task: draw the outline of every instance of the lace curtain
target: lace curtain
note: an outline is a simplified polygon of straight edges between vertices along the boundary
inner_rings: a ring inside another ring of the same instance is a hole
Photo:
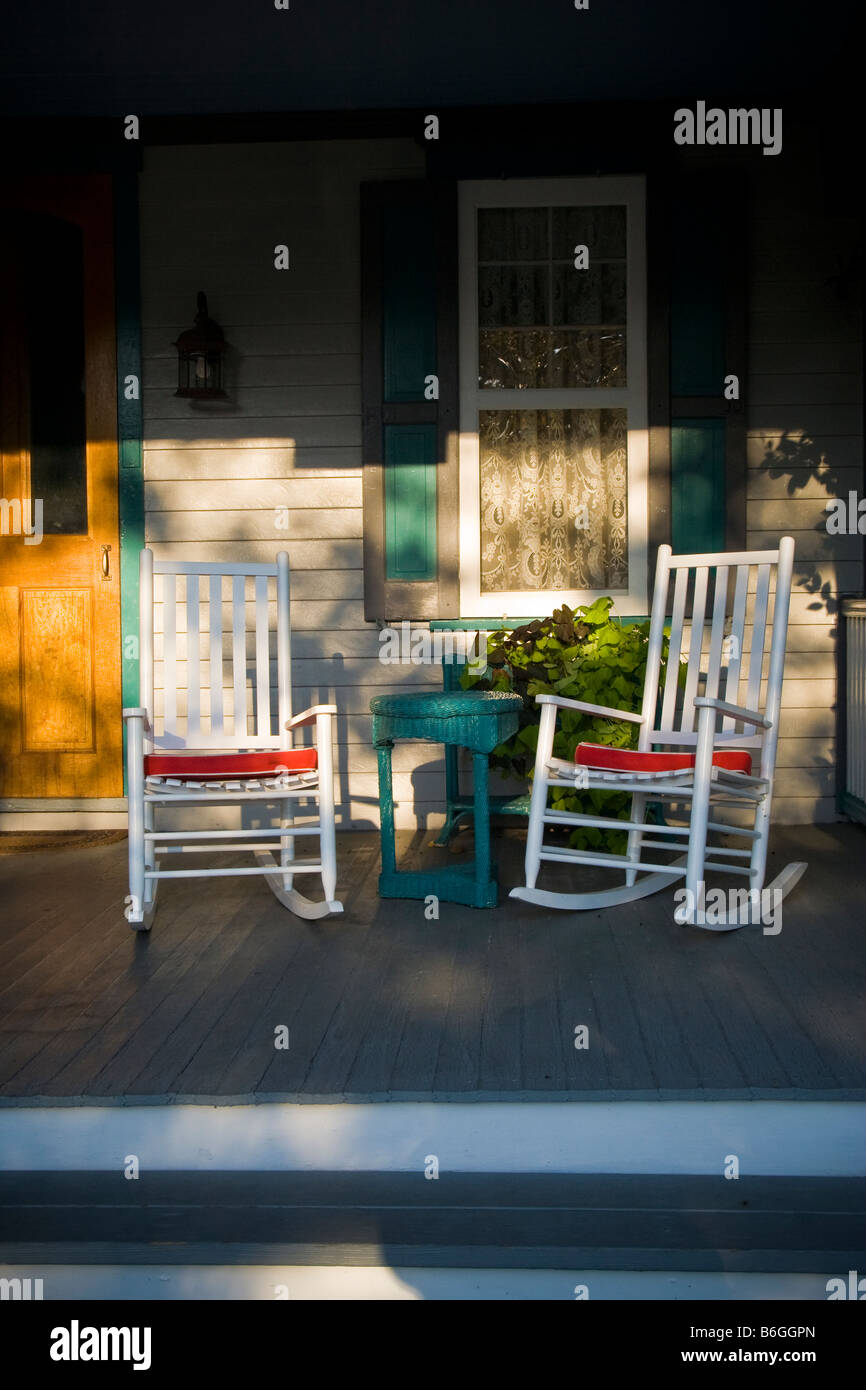
[[[625,205],[488,208],[478,210],[479,395],[494,404],[497,389],[526,390],[526,409],[479,409],[482,592],[589,590],[615,591],[628,589],[627,506],[627,411],[623,408],[544,408],[544,390],[627,386],[627,218]],[[585,247],[588,261],[576,266],[576,247]]]
[[[628,588],[627,531],[627,425],[625,409],[524,410],[485,410],[480,412],[481,592],[584,589],[624,590]]]

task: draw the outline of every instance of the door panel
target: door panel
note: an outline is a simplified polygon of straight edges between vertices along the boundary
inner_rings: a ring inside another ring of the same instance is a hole
[[[93,752],[94,712],[92,596],[91,590],[24,589],[20,593],[21,616],[20,649],[22,704],[22,748],[24,752]]]
[[[110,181],[102,176],[19,182],[0,193],[0,637],[0,795],[7,797],[112,797],[122,795],[122,749],[113,249]]]

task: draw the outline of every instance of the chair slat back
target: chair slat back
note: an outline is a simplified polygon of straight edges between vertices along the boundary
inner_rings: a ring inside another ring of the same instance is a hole
[[[140,593],[141,647],[141,703],[148,711],[151,723],[150,748],[235,750],[289,746],[291,739],[284,726],[291,715],[290,578],[288,554],[281,552],[274,564],[197,563],[155,559],[150,549],[141,554]],[[276,671],[276,688],[272,691],[272,673]]]
[[[669,658],[665,674],[665,682],[661,722],[663,728],[674,728],[678,688],[677,665],[682,646],[688,576],[686,569],[679,569],[676,574],[670,634]]]
[[[255,590],[255,648],[256,698],[255,723],[257,738],[269,737],[271,729],[270,690],[268,608],[268,580],[265,576],[257,575],[254,582]]]
[[[707,566],[697,566],[692,572],[694,576],[694,589],[690,622],[690,637],[687,661],[685,694],[683,700],[680,726],[682,730],[690,732],[694,731],[694,700],[698,692],[699,676],[705,672],[705,666],[702,660],[703,650],[707,592],[709,571]]]
[[[727,716],[721,721],[721,733],[736,746],[762,746],[775,756],[793,562],[794,541],[785,536],[777,551],[764,551],[673,556],[669,546],[659,547],[643,705],[647,721],[641,730],[639,746],[646,750],[654,745],[691,746],[696,742],[696,697],[704,694],[761,712],[774,723],[768,736]],[[660,691],[660,659],[664,629],[670,624],[669,658]],[[687,662],[684,683],[679,680],[679,660]]]
[[[223,660],[222,639],[222,581],[220,575],[212,574],[209,578],[208,586],[209,600],[209,678],[211,733],[216,736],[221,736],[224,731]]]
[[[186,579],[186,616],[187,638],[186,650],[187,688],[187,738],[191,746],[196,746],[202,732],[201,721],[201,697],[202,691],[200,653],[201,641],[200,627],[199,574],[187,574]]]
[[[739,703],[739,689],[742,658],[745,642],[745,628],[748,594],[749,566],[741,565],[735,571],[736,575],[731,628],[726,652],[727,664],[725,674],[724,690],[721,697],[728,702],[735,704]],[[735,727],[735,721],[729,717],[724,717],[722,724],[722,732],[731,732]]]
[[[162,685],[164,701],[164,723],[167,730],[173,730],[177,723],[177,615],[176,578],[174,573],[163,571],[162,591],[163,639],[163,676]],[[154,681],[156,681],[156,671],[154,671]]]
[[[760,694],[766,632],[768,623],[770,578],[770,565],[759,565],[757,569],[757,579],[756,594],[753,612],[752,634],[746,696],[742,702],[749,708],[757,708]]]
[[[232,731],[237,740],[244,738],[247,732],[246,687],[246,618],[245,596],[246,582],[244,575],[234,575],[232,579],[232,646],[233,710]]]
[[[729,588],[730,576],[729,566],[719,566],[716,570],[714,584],[714,595],[705,694],[712,698],[718,697],[722,662],[725,651],[725,630],[727,615],[727,600]]]

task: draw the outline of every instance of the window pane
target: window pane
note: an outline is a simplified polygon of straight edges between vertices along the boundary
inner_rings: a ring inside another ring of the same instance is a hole
[[[626,208],[609,206],[497,209],[478,209],[479,386],[483,389],[540,389],[562,387],[585,388],[626,385],[627,270],[626,265]],[[585,244],[590,260],[585,270],[574,266],[574,249]]]
[[[508,208],[504,209],[478,209],[478,253],[480,261],[507,262],[541,260],[546,261],[549,256],[549,217],[547,208]]]
[[[546,267],[482,266],[479,270],[479,323],[483,326],[547,325],[550,320],[549,297],[549,277]]]
[[[50,217],[36,216],[26,219],[28,240],[22,271],[25,275],[30,399],[30,496],[43,501],[45,534],[85,534],[88,528],[85,441],[83,270],[83,243],[79,227]]]
[[[483,388],[545,388],[590,387],[626,384],[625,367],[626,340],[625,329],[599,330],[538,330],[482,329],[480,333],[479,381]]]
[[[626,280],[624,263],[612,262],[590,267],[582,271],[575,269],[572,263],[553,265],[553,318],[556,325],[601,325],[624,326],[626,321]]]
[[[626,336],[624,328],[593,331],[555,331],[552,335],[552,358],[549,379],[545,384],[552,387],[565,387],[626,386]]]
[[[481,329],[479,337],[479,384],[486,388],[528,388],[547,384],[551,352],[550,333],[547,329],[523,331],[506,329],[496,330]]]
[[[612,591],[628,589],[627,522],[627,412],[623,409],[578,409],[479,411],[481,550],[481,592],[588,589]]]
[[[554,259],[567,259],[573,262],[575,245],[587,245],[590,255],[590,263],[606,258],[626,258],[626,210],[624,206],[604,205],[596,207],[568,207],[552,209],[552,253]]]

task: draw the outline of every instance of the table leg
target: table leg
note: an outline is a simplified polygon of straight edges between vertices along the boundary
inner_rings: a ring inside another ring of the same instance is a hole
[[[435,843],[440,846],[446,845],[455,829],[457,822],[465,812],[455,812],[454,804],[459,793],[458,748],[453,745],[445,745],[444,749],[445,765],[445,785],[446,809],[444,825],[436,839]]]
[[[477,754],[473,755],[474,810],[475,858],[475,880],[479,888],[487,886],[491,881],[490,818],[489,795],[489,758],[487,754]]]
[[[380,807],[380,833],[382,868],[382,873],[392,873],[396,871],[394,814],[392,776],[392,745],[387,744],[377,747],[378,778]]]

